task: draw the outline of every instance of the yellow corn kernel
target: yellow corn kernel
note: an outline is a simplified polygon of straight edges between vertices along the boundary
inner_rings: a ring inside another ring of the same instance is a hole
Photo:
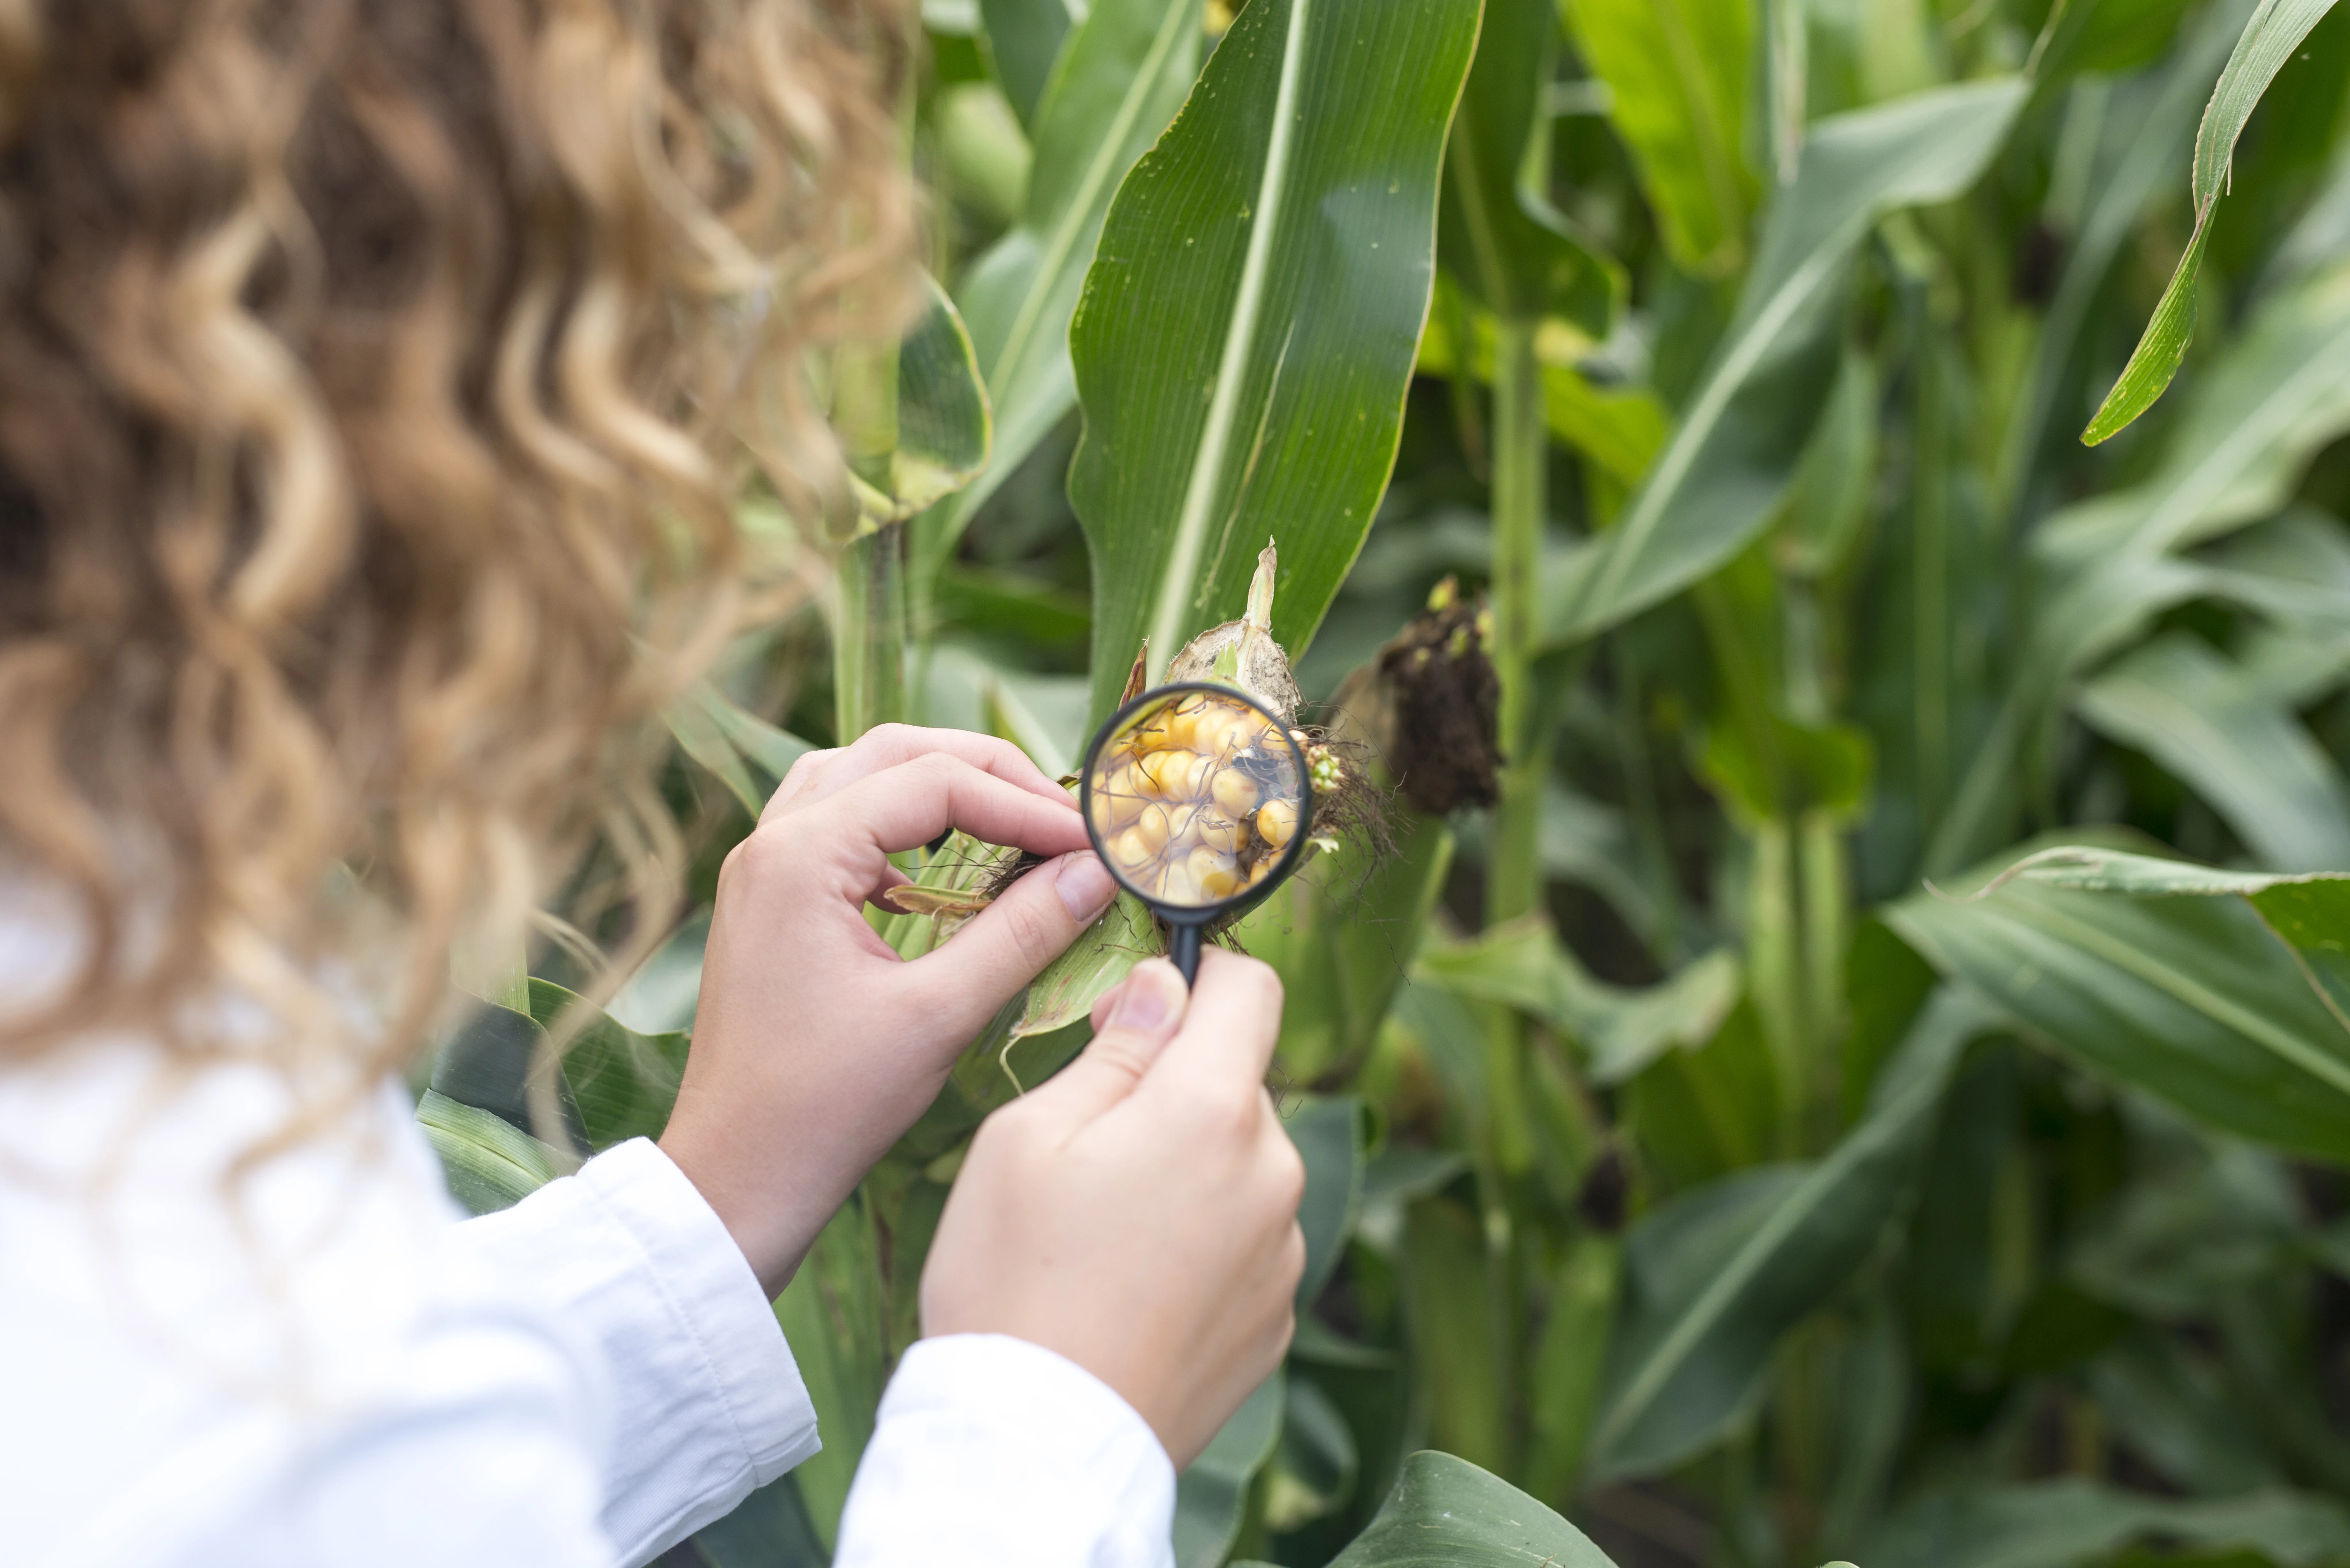
[[[1182,732],[1182,743],[1191,750],[1210,758],[1221,759],[1223,755],[1227,737],[1237,717],[1234,709],[1228,703],[1211,701],[1190,718]]]
[[[1192,850],[1183,867],[1204,902],[1228,898],[1241,887],[1241,881],[1231,856],[1205,846]]]
[[[1237,853],[1245,840],[1244,818],[1211,812],[1202,813],[1193,826],[1193,835],[1200,843],[1214,850],[1228,854]]]
[[[1191,907],[1209,901],[1202,897],[1189,869],[1188,861],[1170,861],[1158,873],[1156,896],[1161,902],[1173,907]]]
[[[1126,733],[1126,742],[1136,755],[1145,754],[1165,748],[1170,742],[1170,729],[1174,717],[1174,711],[1169,707],[1162,707],[1142,716]]]
[[[1137,820],[1136,829],[1146,833],[1152,842],[1154,850],[1172,847],[1182,848],[1181,842],[1190,831],[1198,814],[1196,806],[1189,804],[1151,803],[1146,806]]]
[[[1116,769],[1100,782],[1094,797],[1098,811],[1107,802],[1110,826],[1103,831],[1111,831],[1129,825],[1151,801],[1146,782],[1135,767],[1129,765]]]
[[[1168,803],[1195,800],[1202,792],[1213,764],[1207,758],[1189,750],[1169,750],[1149,753],[1138,763],[1138,770],[1151,792]]]
[[[1294,800],[1277,799],[1268,802],[1256,813],[1255,822],[1258,834],[1277,849],[1286,846],[1295,830],[1297,823],[1297,805]]]
[[[1107,842],[1109,854],[1119,868],[1137,880],[1159,855],[1163,846],[1163,838],[1155,843],[1141,823],[1138,823]]]
[[[1128,832],[1140,836],[1139,841],[1148,845],[1153,853],[1163,850],[1172,836],[1167,808],[1158,803],[1147,803]]]
[[[1255,780],[1238,768],[1223,767],[1217,772],[1211,786],[1213,800],[1224,812],[1235,818],[1243,818],[1257,806],[1260,792]]]
[[[1223,706],[1205,697],[1197,695],[1181,700],[1164,720],[1165,744],[1170,748],[1201,751],[1200,739],[1204,728],[1212,729]]]

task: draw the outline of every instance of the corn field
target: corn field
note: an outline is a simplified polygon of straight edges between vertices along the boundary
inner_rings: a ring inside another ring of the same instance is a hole
[[[634,975],[602,972],[616,926],[585,880],[568,933],[441,1052],[418,1112],[468,1205],[496,1208],[592,1148],[660,1128],[684,1055],[715,868],[795,756],[899,720],[994,732],[1063,775],[1130,679],[1243,609],[1263,545],[1278,550],[1271,625],[1321,726],[1385,800],[1384,825],[1330,840],[1227,939],[1278,967],[1288,992],[1276,1083],[1307,1169],[1308,1265],[1290,1355],[1179,1483],[1178,1563],[1935,1568],[2350,1563],[2350,13],[2317,0],[927,0],[928,60],[905,151],[928,195],[929,306],[901,342],[858,345],[814,368],[855,472],[853,504],[812,519],[746,494],[742,519],[799,581],[673,709],[670,795],[695,853],[686,919]],[[922,1255],[973,1127],[1082,1046],[1088,1005],[1160,940],[1129,897],[972,1045],[940,1100],[836,1218],[775,1306],[823,1419],[824,1452],[671,1555],[709,1568],[821,1565],[892,1361],[913,1340]],[[907,867],[947,905],[994,868],[988,848],[954,838]],[[529,1072],[549,1027],[626,980],[568,1044],[552,1098]],[[951,919],[872,911],[901,953],[951,938]]]

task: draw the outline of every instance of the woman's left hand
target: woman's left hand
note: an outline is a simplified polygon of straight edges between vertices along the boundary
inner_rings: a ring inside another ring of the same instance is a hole
[[[730,853],[721,871],[692,1042],[681,1091],[660,1145],[717,1211],[770,1295],[780,1292],[820,1229],[869,1168],[932,1102],[961,1051],[1009,1000],[1107,908],[1116,888],[1091,848],[1075,802],[1008,742],[967,732],[883,725],[847,748],[803,756],[770,800],[754,832]],[[907,879],[885,857],[931,841],[949,829],[1049,857],[929,955],[902,961],[866,921],[863,905]]]

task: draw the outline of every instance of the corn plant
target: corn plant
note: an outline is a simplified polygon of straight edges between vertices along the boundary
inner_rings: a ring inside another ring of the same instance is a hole
[[[2161,1556],[2303,1566],[2350,1560],[2350,18],[2314,0],[934,0],[907,152],[933,196],[931,306],[902,343],[863,346],[821,369],[858,482],[853,516],[793,519],[748,496],[745,525],[797,539],[823,594],[755,631],[671,713],[699,895],[794,756],[892,717],[993,731],[1063,774],[1130,679],[1241,610],[1263,544],[1278,546],[1271,627],[1329,730],[1388,794],[1385,831],[1330,845],[1232,936],[1284,976],[1280,1076],[1309,1174],[1298,1333],[1288,1360],[1180,1480],[1175,1549],[1183,1566],[1455,1563],[2028,1568]],[[673,1554],[722,1568],[823,1563],[889,1366],[916,1333],[915,1282],[964,1142],[985,1113],[1082,1046],[1087,1005],[1158,940],[1125,900],[971,1047],[942,1097],[835,1220],[776,1306],[824,1421],[825,1453]],[[583,1150],[660,1127],[686,1049],[705,915],[692,917],[565,1049],[559,1131],[530,1117],[530,1065],[597,961],[575,942],[445,1048],[419,1112],[470,1205],[509,1202]],[[946,896],[980,884],[984,849],[956,840],[908,868]],[[874,913],[900,952],[943,940],[934,918]]]

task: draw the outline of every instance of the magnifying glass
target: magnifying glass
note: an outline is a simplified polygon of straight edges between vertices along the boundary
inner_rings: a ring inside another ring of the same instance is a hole
[[[1080,805],[1095,850],[1120,885],[1141,899],[1171,929],[1170,956],[1190,985],[1195,978],[1205,928],[1261,900],[1298,863],[1312,820],[1312,791],[1306,759],[1300,742],[1269,709],[1236,688],[1206,682],[1176,682],[1143,692],[1109,717],[1089,748],[1081,777]]]

